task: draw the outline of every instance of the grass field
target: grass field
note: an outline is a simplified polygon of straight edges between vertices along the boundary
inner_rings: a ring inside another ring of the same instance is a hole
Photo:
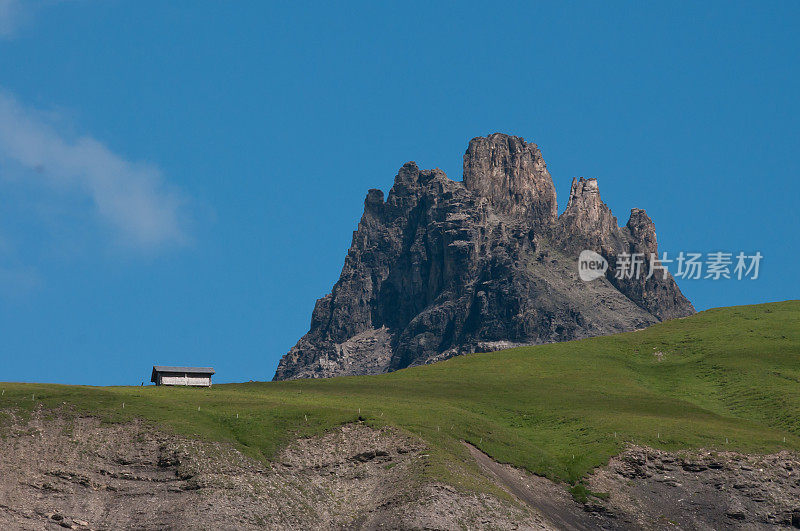
[[[209,389],[149,387],[98,387],[3,383],[0,411],[11,408],[22,414],[41,406],[97,415],[113,423],[137,416],[178,432],[214,440],[230,441],[252,456],[269,459],[281,445],[299,435],[313,435],[359,418],[372,425],[394,425],[423,438],[432,447],[428,474],[468,486],[471,461],[460,440],[467,440],[499,461],[511,463],[541,475],[573,482],[620,451],[626,441],[671,450],[701,448],[769,453],[784,448],[800,450],[800,300],[760,305],[715,309],[632,333],[550,345],[518,348],[494,353],[462,356],[440,363],[377,376],[343,377],[333,379],[216,385]]]

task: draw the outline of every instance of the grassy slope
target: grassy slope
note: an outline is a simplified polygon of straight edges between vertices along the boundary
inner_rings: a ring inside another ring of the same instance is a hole
[[[468,440],[493,457],[554,478],[574,481],[619,451],[626,441],[667,449],[714,448],[768,453],[783,448],[800,449],[800,301],[710,310],[685,319],[666,322],[641,331],[600,338],[459,357],[440,363],[384,375],[284,382],[217,385],[210,389],[139,387],[95,387],[1,383],[0,409],[14,408],[23,413],[39,404],[53,408],[65,403],[116,422],[136,415],[185,433],[218,440],[231,440],[248,454],[270,458],[279,446],[297,435],[314,434],[361,417],[373,425],[392,424],[423,437],[433,447],[427,473],[466,486],[479,487],[469,458],[459,441]],[[661,362],[653,353],[664,353]]]

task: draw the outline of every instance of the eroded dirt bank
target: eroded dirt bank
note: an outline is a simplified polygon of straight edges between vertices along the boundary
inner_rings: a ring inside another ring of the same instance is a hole
[[[418,481],[426,460],[424,444],[391,430],[374,430],[362,425],[349,425],[319,438],[298,440],[279,454],[271,467],[249,458],[227,445],[195,441],[158,432],[142,423],[103,425],[96,418],[46,419],[40,412],[31,421],[4,428],[0,446],[0,529],[152,529],[177,528],[230,529],[266,528],[273,529],[548,529],[546,522],[531,509],[486,495],[464,494],[445,484]]]
[[[577,503],[563,486],[495,461],[471,446],[470,451],[489,479],[508,492],[518,503],[483,494],[465,494],[446,484],[420,480],[428,458],[423,442],[389,429],[375,430],[362,425],[347,425],[324,436],[296,441],[277,455],[270,466],[241,454],[229,445],[197,441],[160,432],[141,422],[107,425],[94,418],[63,419],[38,412],[30,421],[4,426],[0,440],[0,529],[160,529],[164,528],[251,529],[747,529],[800,528],[800,462],[795,454],[783,453],[765,456],[702,452],[670,453],[632,446],[586,480],[589,490],[603,495],[589,497],[586,503]]]
[[[585,503],[579,505],[562,486],[508,465],[497,463],[475,448],[467,445],[482,468],[510,493],[542,514],[547,522],[561,529],[579,530],[590,529],[679,529],[700,530],[800,528],[800,462],[798,456],[788,452],[761,456],[700,451],[671,453],[648,448],[632,446],[587,478],[586,486],[591,493]]]

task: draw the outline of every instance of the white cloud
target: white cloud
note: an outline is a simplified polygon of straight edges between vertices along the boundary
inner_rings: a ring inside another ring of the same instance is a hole
[[[28,178],[38,180],[55,190],[76,190],[90,199],[100,220],[113,227],[123,243],[140,248],[153,248],[187,241],[181,214],[184,201],[180,193],[165,182],[160,170],[155,166],[131,162],[113,152],[101,142],[89,136],[72,138],[60,131],[43,113],[22,107],[11,94],[0,91],[0,162],[12,162],[30,170]]]

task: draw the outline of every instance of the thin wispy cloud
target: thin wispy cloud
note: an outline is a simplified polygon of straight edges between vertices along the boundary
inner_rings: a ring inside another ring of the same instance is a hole
[[[22,14],[22,2],[19,0],[0,0],[0,38],[8,38],[13,36],[20,22]]]
[[[35,180],[57,192],[71,190],[85,195],[93,206],[98,221],[112,228],[117,236],[116,240],[133,247],[148,249],[182,243],[187,240],[184,217],[185,197],[178,190],[167,183],[158,167],[148,164],[132,162],[112,151],[100,141],[90,136],[73,137],[61,130],[43,113],[23,106],[9,93],[0,91],[0,170],[5,162],[27,169],[26,179]]]
[[[21,32],[35,17],[39,10],[49,7],[67,0],[0,0],[0,39],[9,39],[18,37]]]

